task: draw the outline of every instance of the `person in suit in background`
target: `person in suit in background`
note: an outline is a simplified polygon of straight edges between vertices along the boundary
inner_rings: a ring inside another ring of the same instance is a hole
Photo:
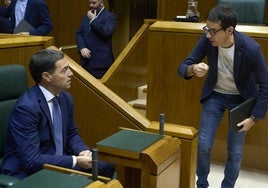
[[[24,19],[26,21],[34,28],[29,31],[24,31],[17,34],[30,35],[34,35],[45,36],[49,34],[52,30],[53,28],[51,17],[46,2],[43,0],[12,0],[10,6],[6,7],[0,7],[0,16],[7,18],[10,18],[10,27],[7,33],[13,33],[15,28],[20,22],[20,21]]]
[[[83,68],[84,68],[95,77],[99,79],[102,77],[112,64],[114,60],[114,57],[112,49],[112,36],[116,26],[117,20],[116,15],[112,13],[105,9],[103,2],[103,0],[89,0],[89,5],[90,9],[87,14],[83,16],[82,21],[78,30],[76,33],[76,41],[78,50],[81,56],[81,64]]]
[[[217,129],[226,110],[230,110],[238,106],[239,104],[252,97],[256,97],[256,102],[249,116],[236,125],[241,129],[234,132],[229,124],[228,129],[228,133],[227,144],[228,154],[224,172],[224,178],[221,184],[221,188],[233,188],[238,177],[241,163],[245,137],[248,131],[252,128],[258,119],[264,119],[268,104],[268,71],[266,61],[259,44],[251,38],[235,30],[237,22],[237,15],[233,9],[227,6],[215,6],[209,13],[207,17],[206,24],[203,28],[204,34],[198,42],[193,50],[190,54],[178,67],[178,74],[185,79],[190,79],[195,76],[200,77],[206,76],[201,97],[202,109],[199,130],[197,160],[197,188],[207,188],[209,185],[207,178],[210,170],[210,157],[213,144]],[[207,63],[202,62],[205,57],[207,57]]]
[[[50,164],[83,171],[90,171],[92,164],[92,160],[90,148],[84,143],[78,133],[77,127],[74,120],[74,116],[73,101],[71,95],[64,90],[69,89],[71,85],[71,78],[73,74],[69,67],[69,65],[62,52],[48,49],[44,49],[34,54],[30,60],[29,67],[32,77],[36,84],[23,94],[16,103],[12,111],[8,126],[6,147],[1,168],[1,173],[22,179],[42,169],[44,164]],[[112,164],[99,161],[98,166],[98,170],[100,175],[108,177],[112,177],[114,173],[114,165]],[[59,103],[60,115],[54,116],[53,100],[58,99]],[[55,132],[54,128],[59,128],[63,130]]]
[[[10,22],[10,18],[2,17],[1,15],[0,20],[0,33],[9,33],[10,31],[11,24]],[[8,7],[11,3],[11,0],[3,0],[4,7]]]

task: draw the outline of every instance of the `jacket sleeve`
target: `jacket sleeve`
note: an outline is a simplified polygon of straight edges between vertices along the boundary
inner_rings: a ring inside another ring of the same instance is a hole
[[[52,21],[51,18],[48,7],[45,2],[46,1],[38,1],[34,4],[32,4],[32,9],[34,9],[30,11],[34,11],[32,15],[29,15],[30,18],[26,18],[27,20],[35,29],[34,29],[29,32],[31,36],[32,35],[45,36],[49,34],[52,31],[53,27]]]
[[[188,57],[186,57],[182,63],[178,66],[177,73],[182,77],[186,79],[189,79],[189,77],[186,77],[186,71],[189,65],[200,63],[203,58],[205,57],[207,48],[207,40],[205,35],[204,34],[195,46],[191,53],[190,53]]]
[[[91,26],[93,30],[95,30],[98,35],[106,39],[111,37],[116,27],[117,21],[116,15],[113,13],[109,12],[105,10],[103,11],[105,12],[100,13],[100,16],[99,16],[91,22]]]
[[[89,23],[89,20],[86,15],[84,15],[81,22],[79,27],[76,33],[76,42],[78,51],[80,52],[81,49],[86,48],[86,45],[84,39],[84,30],[86,29],[85,26],[86,28],[86,23],[90,24]]]

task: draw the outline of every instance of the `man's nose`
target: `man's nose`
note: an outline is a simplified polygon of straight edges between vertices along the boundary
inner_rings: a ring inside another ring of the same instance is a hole
[[[69,68],[68,72],[68,76],[73,76],[73,73]]]

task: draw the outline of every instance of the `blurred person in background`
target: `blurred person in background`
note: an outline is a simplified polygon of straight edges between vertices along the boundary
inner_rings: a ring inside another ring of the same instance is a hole
[[[10,26],[7,32],[8,33],[14,33],[14,30],[22,20],[24,20],[29,24],[32,26],[31,30],[26,31],[26,30],[19,33],[17,34],[28,35],[32,35],[45,36],[49,34],[52,30],[53,27],[51,18],[48,7],[45,1],[43,0],[12,0],[10,5],[8,7],[4,6],[0,6],[0,16],[4,17],[5,18],[10,18]]]

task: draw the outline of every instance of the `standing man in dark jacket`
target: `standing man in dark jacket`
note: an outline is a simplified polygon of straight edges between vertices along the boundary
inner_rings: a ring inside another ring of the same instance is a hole
[[[178,69],[178,74],[188,80],[194,76],[201,77],[207,75],[201,96],[202,108],[199,130],[197,162],[197,188],[206,188],[210,185],[207,180],[210,168],[210,155],[217,129],[226,109],[230,110],[251,97],[256,97],[256,102],[249,116],[236,125],[241,129],[234,132],[229,125],[227,145],[228,151],[227,161],[225,165],[224,178],[221,184],[221,188],[233,188],[238,176],[242,159],[244,141],[246,134],[254,125],[258,119],[264,119],[268,104],[268,71],[266,61],[262,52],[259,44],[251,38],[235,30],[237,22],[237,16],[232,8],[224,6],[217,6],[210,11],[207,18],[206,24],[203,28],[205,33],[201,38],[191,53],[182,63]],[[207,64],[201,61],[207,56]]]
[[[34,28],[32,30],[20,32],[19,34],[28,35],[32,35],[45,36],[49,34],[53,28],[50,13],[49,15],[49,10],[45,1],[46,0],[12,0],[10,6],[6,7],[0,7],[0,16],[7,18],[10,18],[10,28],[8,32],[9,33],[13,33],[15,28],[20,22],[20,21],[24,19],[27,22]]]
[[[103,2],[103,0],[89,0],[89,4],[90,10],[84,15],[80,26],[76,34],[76,41],[78,50],[81,55],[81,65],[90,73],[95,77],[99,79],[102,77],[112,64],[114,60],[114,57],[112,49],[112,35],[115,29],[116,25],[116,16],[112,13],[105,9]]]

